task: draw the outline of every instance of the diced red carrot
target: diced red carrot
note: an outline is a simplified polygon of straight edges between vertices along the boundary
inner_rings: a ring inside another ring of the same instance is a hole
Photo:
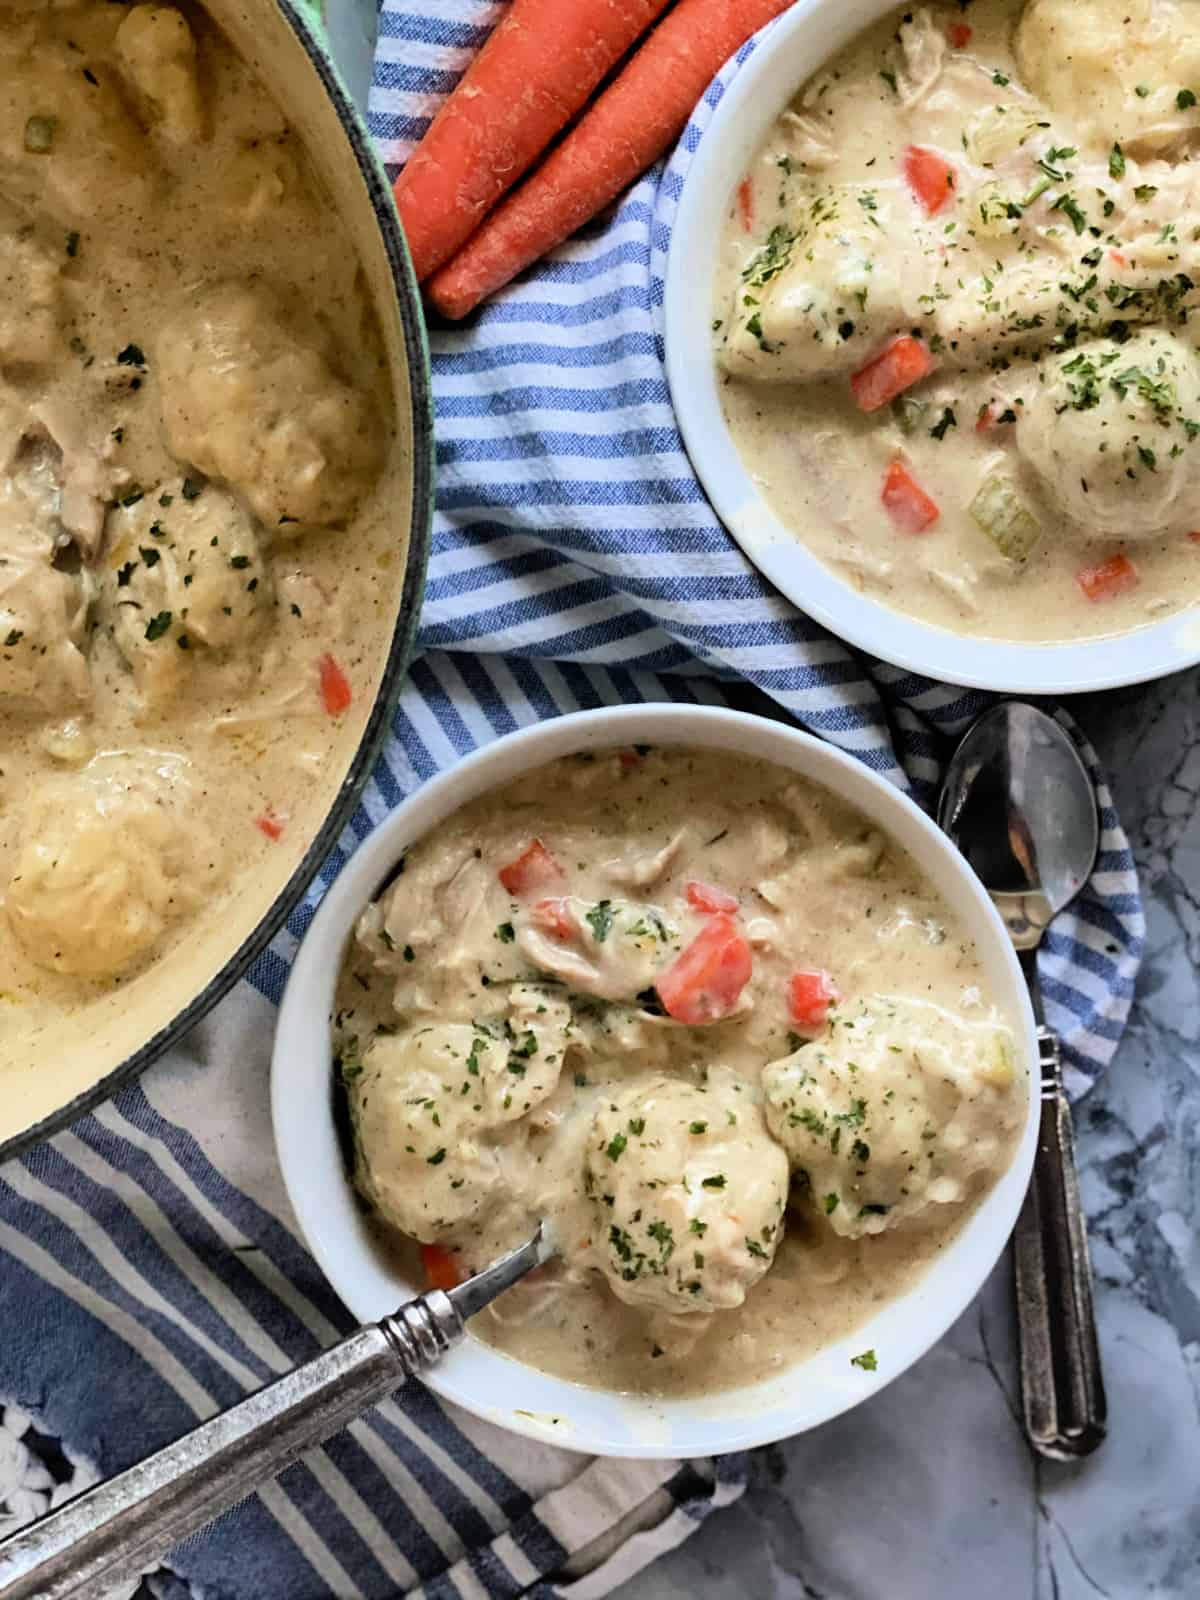
[[[264,812],[255,819],[255,826],[267,837],[273,841],[277,841],[282,837],[285,826],[285,819],[280,818],[269,805]]]
[[[736,913],[739,908],[739,902],[737,897],[728,892],[700,880],[692,880],[687,883],[685,892],[688,903],[695,909],[707,914]]]
[[[911,534],[922,533],[934,525],[940,516],[940,511],[936,503],[919,485],[899,459],[890,464],[885,474],[881,495],[882,503],[895,525],[900,531]]]
[[[665,7],[669,0],[513,0],[452,94],[446,99],[395,183],[395,196],[418,280],[424,280],[465,243],[490,211],[586,102],[594,89]]]
[[[993,404],[987,403],[980,408],[975,427],[977,433],[985,432],[993,426],[997,414]]]
[[[947,31],[950,44],[954,49],[963,50],[969,44],[973,34],[972,26],[962,22],[955,22],[950,25]]]
[[[498,871],[499,880],[508,892],[518,898],[525,898],[547,891],[562,882],[565,876],[562,868],[553,854],[538,837],[520,855]]]
[[[561,898],[546,898],[536,903],[531,912],[531,919],[537,927],[559,939],[566,940],[571,938],[576,930],[565,900]]]
[[[463,1281],[463,1275],[454,1253],[437,1244],[423,1244],[420,1248],[421,1261],[428,1287],[447,1291],[456,1287]]]
[[[1190,541],[1194,543],[1200,544],[1200,530],[1190,531],[1187,536]]]
[[[331,654],[326,653],[321,656],[318,663],[320,690],[323,706],[328,715],[335,717],[345,712],[353,702],[351,686],[343,670]]]
[[[872,412],[887,404],[930,373],[934,363],[929,347],[920,339],[907,334],[894,337],[879,355],[850,376],[850,386],[857,404],[863,412]]]
[[[903,173],[914,195],[928,216],[936,215],[955,197],[956,181],[956,170],[938,150],[923,146],[911,145],[906,148],[902,160]]]
[[[819,1029],[825,1025],[830,1007],[840,998],[840,993],[827,971],[817,969],[802,969],[792,974],[788,984],[788,1008],[791,1019],[802,1028]]]
[[[619,763],[623,771],[629,772],[637,768],[644,758],[635,748],[621,749],[618,753]]]
[[[733,1011],[752,972],[752,953],[747,939],[730,916],[721,914],[713,916],[654,985],[668,1014],[677,1021],[694,1026],[711,1024],[723,1019]]]
[[[459,319],[582,226],[615,199],[676,141],[699,98],[724,62],[758,29],[787,8],[793,0],[679,0],[616,78],[524,184],[492,213],[459,253],[432,279],[427,292],[432,303],[447,317]],[[543,54],[554,41],[553,31],[542,42]],[[560,10],[568,12],[576,0],[561,0]]]
[[[751,177],[745,176],[737,188],[737,210],[744,232],[748,233],[752,231],[754,220],[754,192]]]
[[[1127,257],[1121,252],[1115,249],[1111,249],[1109,253],[1110,257],[1117,266],[1123,269],[1127,269],[1129,264]]]
[[[1139,580],[1136,566],[1125,554],[1120,553],[1102,562],[1082,569],[1077,575],[1077,581],[1086,598],[1093,602],[1110,600],[1135,587]]]

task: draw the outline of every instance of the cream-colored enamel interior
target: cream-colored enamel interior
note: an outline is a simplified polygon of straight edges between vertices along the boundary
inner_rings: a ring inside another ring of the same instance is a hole
[[[275,6],[214,7],[0,7],[0,53],[11,60],[0,94],[0,260],[22,314],[0,308],[0,400],[10,524],[52,529],[58,566],[83,567],[87,618],[62,642],[50,680],[21,660],[10,616],[0,676],[0,1141],[21,1133],[94,1085],[169,1023],[206,986],[261,921],[318,831],[345,777],[374,702],[398,617],[411,515],[412,419],[400,316],[384,245],[350,147],[317,75]],[[16,594],[39,627],[59,612],[33,603]]]
[[[1200,596],[1200,367],[1194,306],[1200,286],[1200,3],[1184,0],[978,0],[969,6],[922,6],[888,15],[800,86],[756,153],[727,220],[713,332],[725,413],[742,459],[778,518],[847,583],[897,609],[965,635],[1024,641],[1063,641],[1123,633],[1194,604]],[[852,383],[899,337],[920,341],[933,370],[878,409],[861,410]]]
[[[974,946],[912,858],[825,789],[768,764],[691,750],[642,748],[562,759],[468,805],[409,849],[400,874],[360,919],[340,980],[335,1035],[355,1133],[360,1188],[410,1280],[421,1280],[413,1242],[422,1241],[430,1275],[475,1271],[548,1218],[561,1245],[561,1258],[507,1295],[473,1330],[508,1354],[572,1381],[623,1391],[666,1394],[714,1392],[767,1377],[856,1329],[880,1306],[913,1286],[1011,1161],[1028,1109],[1011,1021],[994,1002]]]

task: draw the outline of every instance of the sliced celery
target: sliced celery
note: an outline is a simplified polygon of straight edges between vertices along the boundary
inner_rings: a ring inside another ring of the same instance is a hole
[[[1002,471],[994,471],[984,479],[969,508],[971,516],[1006,558],[1019,562],[1027,559],[1041,538],[1042,529],[1010,477]]]

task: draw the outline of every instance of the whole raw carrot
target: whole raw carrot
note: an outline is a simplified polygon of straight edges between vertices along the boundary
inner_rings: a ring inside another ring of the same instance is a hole
[[[678,137],[700,95],[723,63],[751,34],[789,6],[793,0],[680,0],[615,80],[539,168],[485,222],[454,259],[433,277],[427,291],[432,303],[449,318],[460,318],[588,221],[642,174]]]
[[[663,10],[670,0],[515,0],[436,116],[397,180],[394,191],[418,279],[422,280],[455,253],[501,196],[511,187],[587,100],[594,88]]]

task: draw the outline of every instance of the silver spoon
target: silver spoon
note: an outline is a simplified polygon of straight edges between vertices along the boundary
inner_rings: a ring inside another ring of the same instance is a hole
[[[132,1581],[191,1533],[240,1500],[409,1378],[431,1368],[464,1337],[466,1321],[556,1252],[552,1236],[543,1223],[530,1241],[447,1293],[436,1289],[407,1303],[381,1322],[362,1328],[306,1364],[281,1377],[144,1460],[90,1490],[0,1543],[0,1597],[4,1600],[93,1600],[121,1581]]]
[[[1053,719],[1030,705],[1010,701],[987,711],[968,731],[951,760],[940,795],[938,821],[969,861],[999,910],[1017,951],[1026,978],[1038,1027],[1042,1080],[1040,1133],[1033,1178],[1013,1236],[1023,1406],[1026,1431],[1034,1450],[1053,1459],[1074,1459],[1091,1453],[1105,1438],[1107,1410],[1094,1316],[1086,1226],[1080,1201],[1070,1108],[1063,1089],[1059,1040],[1045,1025],[1035,954],[1050,920],[1076,897],[1092,872],[1099,846],[1099,823],[1094,786],[1070,737]]]

